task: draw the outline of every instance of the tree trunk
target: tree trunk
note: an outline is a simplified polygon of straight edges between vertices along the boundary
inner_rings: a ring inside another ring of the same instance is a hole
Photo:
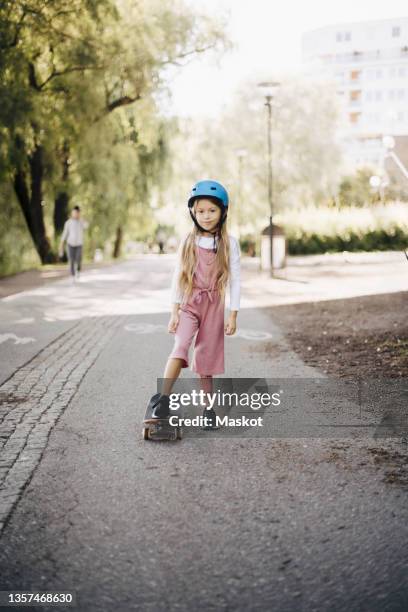
[[[120,256],[122,243],[122,230],[121,226],[118,226],[116,231],[116,235],[115,240],[113,252],[113,258],[117,258]]]
[[[14,189],[19,203],[23,213],[24,217],[33,240],[35,243],[34,236],[34,229],[32,219],[30,204],[30,198],[27,186],[25,173],[23,169],[19,168],[16,172],[14,176]]]
[[[67,186],[68,188],[69,170],[69,146],[67,141],[64,141],[61,158],[62,164],[62,177],[63,185],[55,198],[54,209],[54,215],[53,217],[55,234],[56,236],[62,233],[64,226],[64,224],[68,216],[68,212],[69,196]]]
[[[36,249],[40,257],[42,263],[51,263],[55,261],[55,256],[52,251],[46,232],[44,221],[42,199],[43,167],[43,149],[41,145],[37,145],[34,150],[32,155],[28,157],[30,172],[31,193],[29,192],[28,183],[24,169],[20,166],[16,171],[14,178],[14,187],[16,195],[22,210]]]

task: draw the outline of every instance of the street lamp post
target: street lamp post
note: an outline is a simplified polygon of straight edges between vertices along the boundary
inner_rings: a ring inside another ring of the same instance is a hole
[[[267,108],[267,132],[268,154],[268,199],[270,211],[269,223],[270,241],[270,274],[273,278],[273,173],[272,150],[272,105],[273,95],[276,89],[281,84],[278,82],[262,82],[257,85],[266,91],[265,96],[266,101],[265,105]]]
[[[237,221],[237,225],[239,237],[240,237],[240,233],[241,229],[240,225],[243,207],[243,199],[242,195],[243,185],[243,161],[247,154],[247,149],[237,149],[236,153],[238,160],[238,192],[237,213],[236,217]]]

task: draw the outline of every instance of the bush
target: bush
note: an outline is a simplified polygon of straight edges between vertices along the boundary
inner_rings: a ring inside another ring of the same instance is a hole
[[[23,215],[14,198],[12,192],[3,185],[0,191],[0,277],[10,275],[21,271],[40,267],[40,261],[28,231]]]
[[[404,202],[389,202],[391,203],[360,207],[359,206],[343,208],[309,206],[298,210],[289,210],[285,213],[279,215],[278,223],[284,226],[288,242],[288,253],[293,255],[302,254],[318,254],[326,252],[388,250],[397,250],[407,248],[408,244],[408,204]]]
[[[248,256],[255,257],[255,256],[257,252],[257,248],[256,241],[251,237],[245,236],[240,239],[240,245],[241,251],[243,254],[247,254]]]
[[[373,251],[400,250],[408,248],[408,234],[398,227],[395,227],[390,230],[372,230],[363,235],[351,231],[346,239],[339,236],[321,236],[314,233],[308,234],[303,232],[301,237],[288,237],[288,252],[290,255],[311,254],[319,254],[327,252],[356,251]]]

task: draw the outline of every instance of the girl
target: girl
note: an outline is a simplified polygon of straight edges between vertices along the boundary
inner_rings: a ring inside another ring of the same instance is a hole
[[[202,387],[209,393],[212,388],[212,375],[224,373],[224,331],[228,336],[236,332],[236,320],[240,302],[240,250],[238,241],[227,233],[226,223],[228,208],[228,195],[226,190],[219,182],[211,180],[201,180],[193,186],[188,203],[189,212],[194,223],[193,229],[179,247],[177,265],[173,276],[172,289],[173,308],[168,327],[169,332],[175,334],[175,344],[166,364],[162,392],[153,411],[153,418],[166,418],[169,414],[169,396],[172,387],[182,368],[188,367],[188,351],[196,333],[194,352],[191,369],[200,376]],[[224,326],[225,291],[228,280],[230,288],[230,314],[227,322]],[[205,408],[203,413],[211,427],[215,427],[215,412]]]

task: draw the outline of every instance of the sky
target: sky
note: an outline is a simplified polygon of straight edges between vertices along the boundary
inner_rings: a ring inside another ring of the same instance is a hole
[[[218,64],[209,57],[195,60],[172,75],[169,81],[172,98],[167,110],[169,114],[188,116],[215,116],[233,95],[240,81],[256,74],[262,79],[278,78],[283,74],[293,74],[301,70],[301,37],[303,32],[328,25],[408,16],[407,0],[307,0],[286,0],[279,2],[272,0],[184,0],[195,9],[215,16],[226,13],[229,17],[227,33],[237,47],[222,57]]]

